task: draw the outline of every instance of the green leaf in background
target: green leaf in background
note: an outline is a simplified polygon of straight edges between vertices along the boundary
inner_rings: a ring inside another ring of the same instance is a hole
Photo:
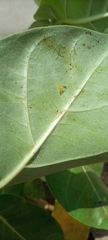
[[[1,104],[0,127],[1,136],[0,159],[0,189],[13,179],[24,167],[29,162],[31,163],[24,170],[18,178],[17,181],[25,181],[65,169],[78,166],[106,161],[108,149],[108,79],[108,35],[98,33],[83,29],[66,26],[39,28],[20,33],[0,40],[0,85],[1,93],[0,98]]]
[[[97,174],[100,178],[103,168],[103,163],[98,163],[96,164],[92,164],[87,166],[91,168],[90,169],[96,173],[96,176]]]
[[[41,180],[40,179],[36,179],[34,180],[25,182],[24,185],[22,192],[22,193],[21,195],[25,197],[25,196],[29,196],[35,198],[40,198],[45,199],[45,192],[43,184]]]
[[[108,220],[107,222],[108,216],[108,189],[95,173],[88,166],[84,167],[80,167],[68,170],[47,176],[47,182],[51,190],[55,197],[66,211],[74,218],[86,225],[97,228],[106,229],[108,229]]]
[[[41,1],[42,0],[34,0],[37,5],[39,6],[39,5]]]
[[[40,198],[45,199],[45,192],[43,184],[41,180],[39,179],[35,179],[37,180],[28,181],[24,183],[20,183],[15,185],[3,188],[0,190],[0,194],[4,194],[5,192],[5,194],[9,193],[18,195],[26,197],[27,196],[29,196],[33,198]]]
[[[19,239],[44,240],[44,239],[53,240],[57,239],[58,240],[64,240],[64,237],[61,229],[59,225],[51,215],[44,210],[35,205],[35,204],[28,201],[18,196],[6,194],[2,195],[0,195],[0,239],[5,239],[3,240],[11,239],[15,239],[15,240]]]
[[[43,5],[40,7],[39,8],[36,12],[36,15],[35,13],[34,18],[37,20],[29,27],[32,28],[45,26],[56,25],[57,21],[57,19],[59,19],[60,18],[59,13],[57,13],[54,9],[49,6],[50,5],[44,4],[46,5]]]
[[[6,187],[5,187],[0,190],[0,194],[9,194],[7,193],[11,194],[9,193],[17,195],[21,195],[23,188],[25,183],[20,183],[12,186]]]
[[[30,26],[30,28],[34,28],[38,27],[49,26],[53,24],[51,23],[47,20],[39,20],[35,22]]]
[[[39,8],[34,16],[34,17],[37,21],[40,20],[44,19],[46,21],[50,20],[49,23],[50,26],[50,23],[55,24],[68,24],[87,28],[103,32],[108,32],[108,0],[102,0],[104,1],[98,0],[93,1],[87,0],[75,0],[77,1],[71,0],[66,1],[54,0],[41,0]]]

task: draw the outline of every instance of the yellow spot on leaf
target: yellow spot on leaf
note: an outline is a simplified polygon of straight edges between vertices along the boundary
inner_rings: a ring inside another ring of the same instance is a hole
[[[61,95],[64,91],[64,90],[62,86],[58,84],[58,89]]]

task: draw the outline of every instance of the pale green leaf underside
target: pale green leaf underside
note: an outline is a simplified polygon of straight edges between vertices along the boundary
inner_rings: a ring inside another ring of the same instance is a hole
[[[103,34],[88,31],[83,29],[65,26],[39,28],[20,33],[1,40],[0,45],[0,67],[1,101],[0,128],[1,136],[0,159],[0,171],[1,187],[10,181],[15,175],[21,171],[27,162],[31,160],[30,168],[34,168],[38,167],[37,173],[40,167],[45,167],[53,165],[55,170],[59,164],[59,169],[64,168],[71,166],[77,166],[90,163],[90,157],[93,157],[94,162],[104,161],[107,159],[102,154],[107,152],[108,148],[108,133],[107,129],[108,125],[107,121],[108,117],[108,40],[108,36]],[[59,83],[64,89],[64,93],[60,94],[58,88]],[[95,159],[96,154],[102,156]],[[50,173],[49,169],[46,174]]]

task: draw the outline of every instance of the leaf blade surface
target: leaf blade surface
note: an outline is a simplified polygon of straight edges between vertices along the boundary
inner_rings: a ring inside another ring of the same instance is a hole
[[[7,183],[22,170],[27,163],[31,160],[30,168],[41,167],[62,164],[66,165],[67,162],[76,161],[77,166],[84,163],[91,164],[86,158],[100,156],[100,159],[95,161],[103,161],[104,157],[101,158],[107,151],[108,147],[107,143],[108,135],[106,130],[108,126],[107,121],[108,112],[107,107],[108,103],[107,96],[108,92],[107,87],[108,83],[107,79],[108,69],[107,71],[108,57],[108,36],[78,28],[63,26],[35,29],[11,36],[2,40],[1,41],[0,55],[2,56],[1,61],[1,74],[0,78],[1,86],[1,130],[2,134],[1,149],[1,166],[0,176],[2,180],[1,187]],[[58,88],[58,84],[65,90],[62,94]],[[80,159],[85,159],[79,163]]]

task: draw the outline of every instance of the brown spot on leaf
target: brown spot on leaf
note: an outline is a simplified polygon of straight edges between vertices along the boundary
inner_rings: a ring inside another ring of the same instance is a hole
[[[86,34],[92,35],[92,32],[88,30],[87,29]]]

